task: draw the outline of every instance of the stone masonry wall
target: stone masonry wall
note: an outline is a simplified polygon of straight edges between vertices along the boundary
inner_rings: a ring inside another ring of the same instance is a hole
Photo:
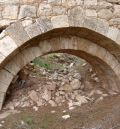
[[[116,27],[120,29],[120,0],[0,0],[0,26],[1,28],[9,25],[10,24],[15,22],[20,19],[26,19],[26,22],[23,24],[31,24],[31,23],[34,19],[38,17],[42,17],[46,16],[46,17],[54,19],[55,16],[68,14],[68,16],[72,14],[73,14],[73,17],[76,18],[84,16],[96,18],[96,17],[108,22],[110,26],[112,26]],[[71,8],[71,12],[70,10]]]

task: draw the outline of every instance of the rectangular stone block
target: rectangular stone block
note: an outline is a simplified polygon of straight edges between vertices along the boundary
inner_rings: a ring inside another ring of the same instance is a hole
[[[120,29],[119,32],[117,36],[116,42],[120,45]]]
[[[0,65],[2,63],[5,58],[5,56],[3,56],[0,52]]]
[[[0,69],[0,82],[1,82],[7,85],[11,85],[10,84],[13,78],[13,75],[6,70],[2,69],[1,71]]]
[[[32,24],[26,27],[25,29],[27,33],[29,36],[30,37],[32,38],[41,34],[42,32],[41,31],[38,23],[33,23],[35,24]]]
[[[16,75],[20,69],[16,64],[15,60],[11,60],[13,61],[8,62],[4,68],[14,75]]]
[[[37,19],[36,20],[36,21],[39,25],[40,29],[43,33],[52,29],[53,29],[53,24],[52,26],[51,20],[47,19],[48,18],[44,19],[39,18]]]
[[[5,95],[5,93],[1,92],[0,93],[0,103],[3,103]]]
[[[0,82],[0,93],[3,92],[1,93],[6,93],[7,89],[8,89],[8,85],[4,84],[5,83]]]
[[[2,110],[2,103],[0,103],[0,110]]]
[[[18,11],[18,6],[14,5],[9,5],[5,6],[5,7],[2,12],[2,14],[3,18],[8,19],[17,19]]]
[[[107,36],[114,41],[116,41],[118,33],[119,33],[119,29],[113,27],[109,27],[109,32],[108,30]]]
[[[69,25],[68,16],[66,15],[61,15],[59,16],[54,16],[51,18],[51,22],[52,22],[54,28],[68,27],[69,27]]]
[[[6,56],[5,57],[12,53],[17,47],[16,43],[13,41],[13,39],[8,36],[4,37],[1,41],[0,39],[0,53],[2,53],[2,55]]]
[[[11,38],[13,38],[13,39],[16,43],[19,47],[20,46],[30,39],[27,33],[24,29],[21,22],[17,22],[13,24],[6,29],[6,31]]]
[[[95,23],[97,23],[97,19],[95,18],[86,18],[85,17],[83,26],[86,28],[96,31],[97,24]]]

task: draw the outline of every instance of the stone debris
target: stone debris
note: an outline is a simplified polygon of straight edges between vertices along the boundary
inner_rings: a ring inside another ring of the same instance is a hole
[[[110,94],[116,94],[110,90],[109,94],[102,90],[99,78],[98,78],[96,73],[92,67],[88,64],[86,62],[80,65],[85,67],[83,69],[87,68],[86,69],[86,70],[83,74],[75,69],[79,63],[77,57],[77,59],[69,56],[68,57],[64,56],[60,56],[56,55],[56,57],[53,62],[57,63],[57,65],[61,64],[60,61],[66,63],[63,63],[61,67],[57,67],[53,70],[51,70],[41,67],[34,67],[34,63],[31,63],[25,67],[23,71],[30,71],[29,77],[26,81],[25,85],[19,88],[19,84],[18,80],[13,84],[11,85],[17,85],[17,89],[13,95],[12,99],[8,102],[6,104],[4,108],[5,109],[9,109],[13,110],[16,108],[20,107],[22,108],[27,107],[31,107],[36,111],[38,111],[39,107],[44,106],[50,105],[52,107],[61,106],[65,104],[67,104],[69,110],[73,110],[76,106],[80,106],[87,103],[97,101],[97,102],[102,100]],[[89,75],[89,79],[86,79],[86,77],[85,72]],[[97,84],[98,88],[96,86]],[[28,72],[27,75],[28,77]]]
[[[71,115],[65,115],[61,117],[65,120],[71,117],[69,116]]]

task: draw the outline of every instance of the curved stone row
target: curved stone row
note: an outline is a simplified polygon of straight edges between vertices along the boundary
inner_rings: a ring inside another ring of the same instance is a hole
[[[0,64],[2,64],[2,63],[6,58],[7,57],[13,53],[15,53],[20,50],[22,46],[25,46],[28,41],[36,37],[37,36],[42,35],[50,31],[57,31],[58,29],[65,28],[69,30],[61,32],[60,33],[61,34],[66,35],[64,34],[71,35],[75,35],[86,38],[103,47],[107,49],[111,53],[119,60],[120,60],[119,56],[120,52],[120,46],[119,48],[120,40],[120,30],[116,28],[110,27],[109,27],[107,23],[104,22],[99,19],[88,18],[78,19],[72,19],[68,17],[70,16],[64,15],[59,15],[61,16],[56,16],[51,18],[51,20],[45,18],[45,19],[38,18],[33,24],[23,27],[23,21],[19,21],[13,24],[6,29],[0,36]],[[59,35],[59,32],[57,33],[51,32],[51,34],[47,36],[49,37],[47,38],[53,37],[57,35]],[[72,30],[70,31],[69,31],[70,28]],[[9,41],[9,46],[8,44]]]
[[[27,48],[27,46],[12,58],[11,61],[8,62],[0,72],[0,105],[2,108],[2,104],[3,104],[6,92],[11,82],[14,77],[24,66],[37,57],[48,53],[52,53],[58,51],[64,51],[68,53],[71,51],[71,54],[76,54],[72,51],[75,50],[79,53],[78,57],[79,56],[83,54],[78,51],[80,51],[85,53],[89,56],[83,56],[83,57],[96,67],[98,70],[99,68],[99,72],[102,70],[107,78],[108,83],[109,87],[108,88],[112,90],[117,91],[119,90],[118,84],[120,77],[119,78],[120,73],[117,71],[116,73],[116,69],[119,65],[120,66],[118,62],[114,56],[110,54],[107,50],[95,44],[88,40],[74,36],[70,36],[68,37],[61,37],[44,40],[43,41],[39,40],[38,43],[36,43],[34,42],[33,46],[29,47],[29,45]],[[92,60],[90,60],[90,55]],[[102,67],[98,66],[101,65]],[[95,59],[95,64],[94,62]],[[96,64],[98,63],[99,65]],[[113,74],[108,74],[111,73]],[[110,83],[113,82],[115,83]],[[107,59],[106,57],[107,55]]]

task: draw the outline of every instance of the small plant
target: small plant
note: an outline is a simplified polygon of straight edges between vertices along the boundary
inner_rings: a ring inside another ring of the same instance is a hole
[[[52,69],[52,65],[48,63],[48,62],[43,59],[39,57],[37,58],[33,61],[33,62],[35,66],[42,67],[46,69],[51,70]]]

